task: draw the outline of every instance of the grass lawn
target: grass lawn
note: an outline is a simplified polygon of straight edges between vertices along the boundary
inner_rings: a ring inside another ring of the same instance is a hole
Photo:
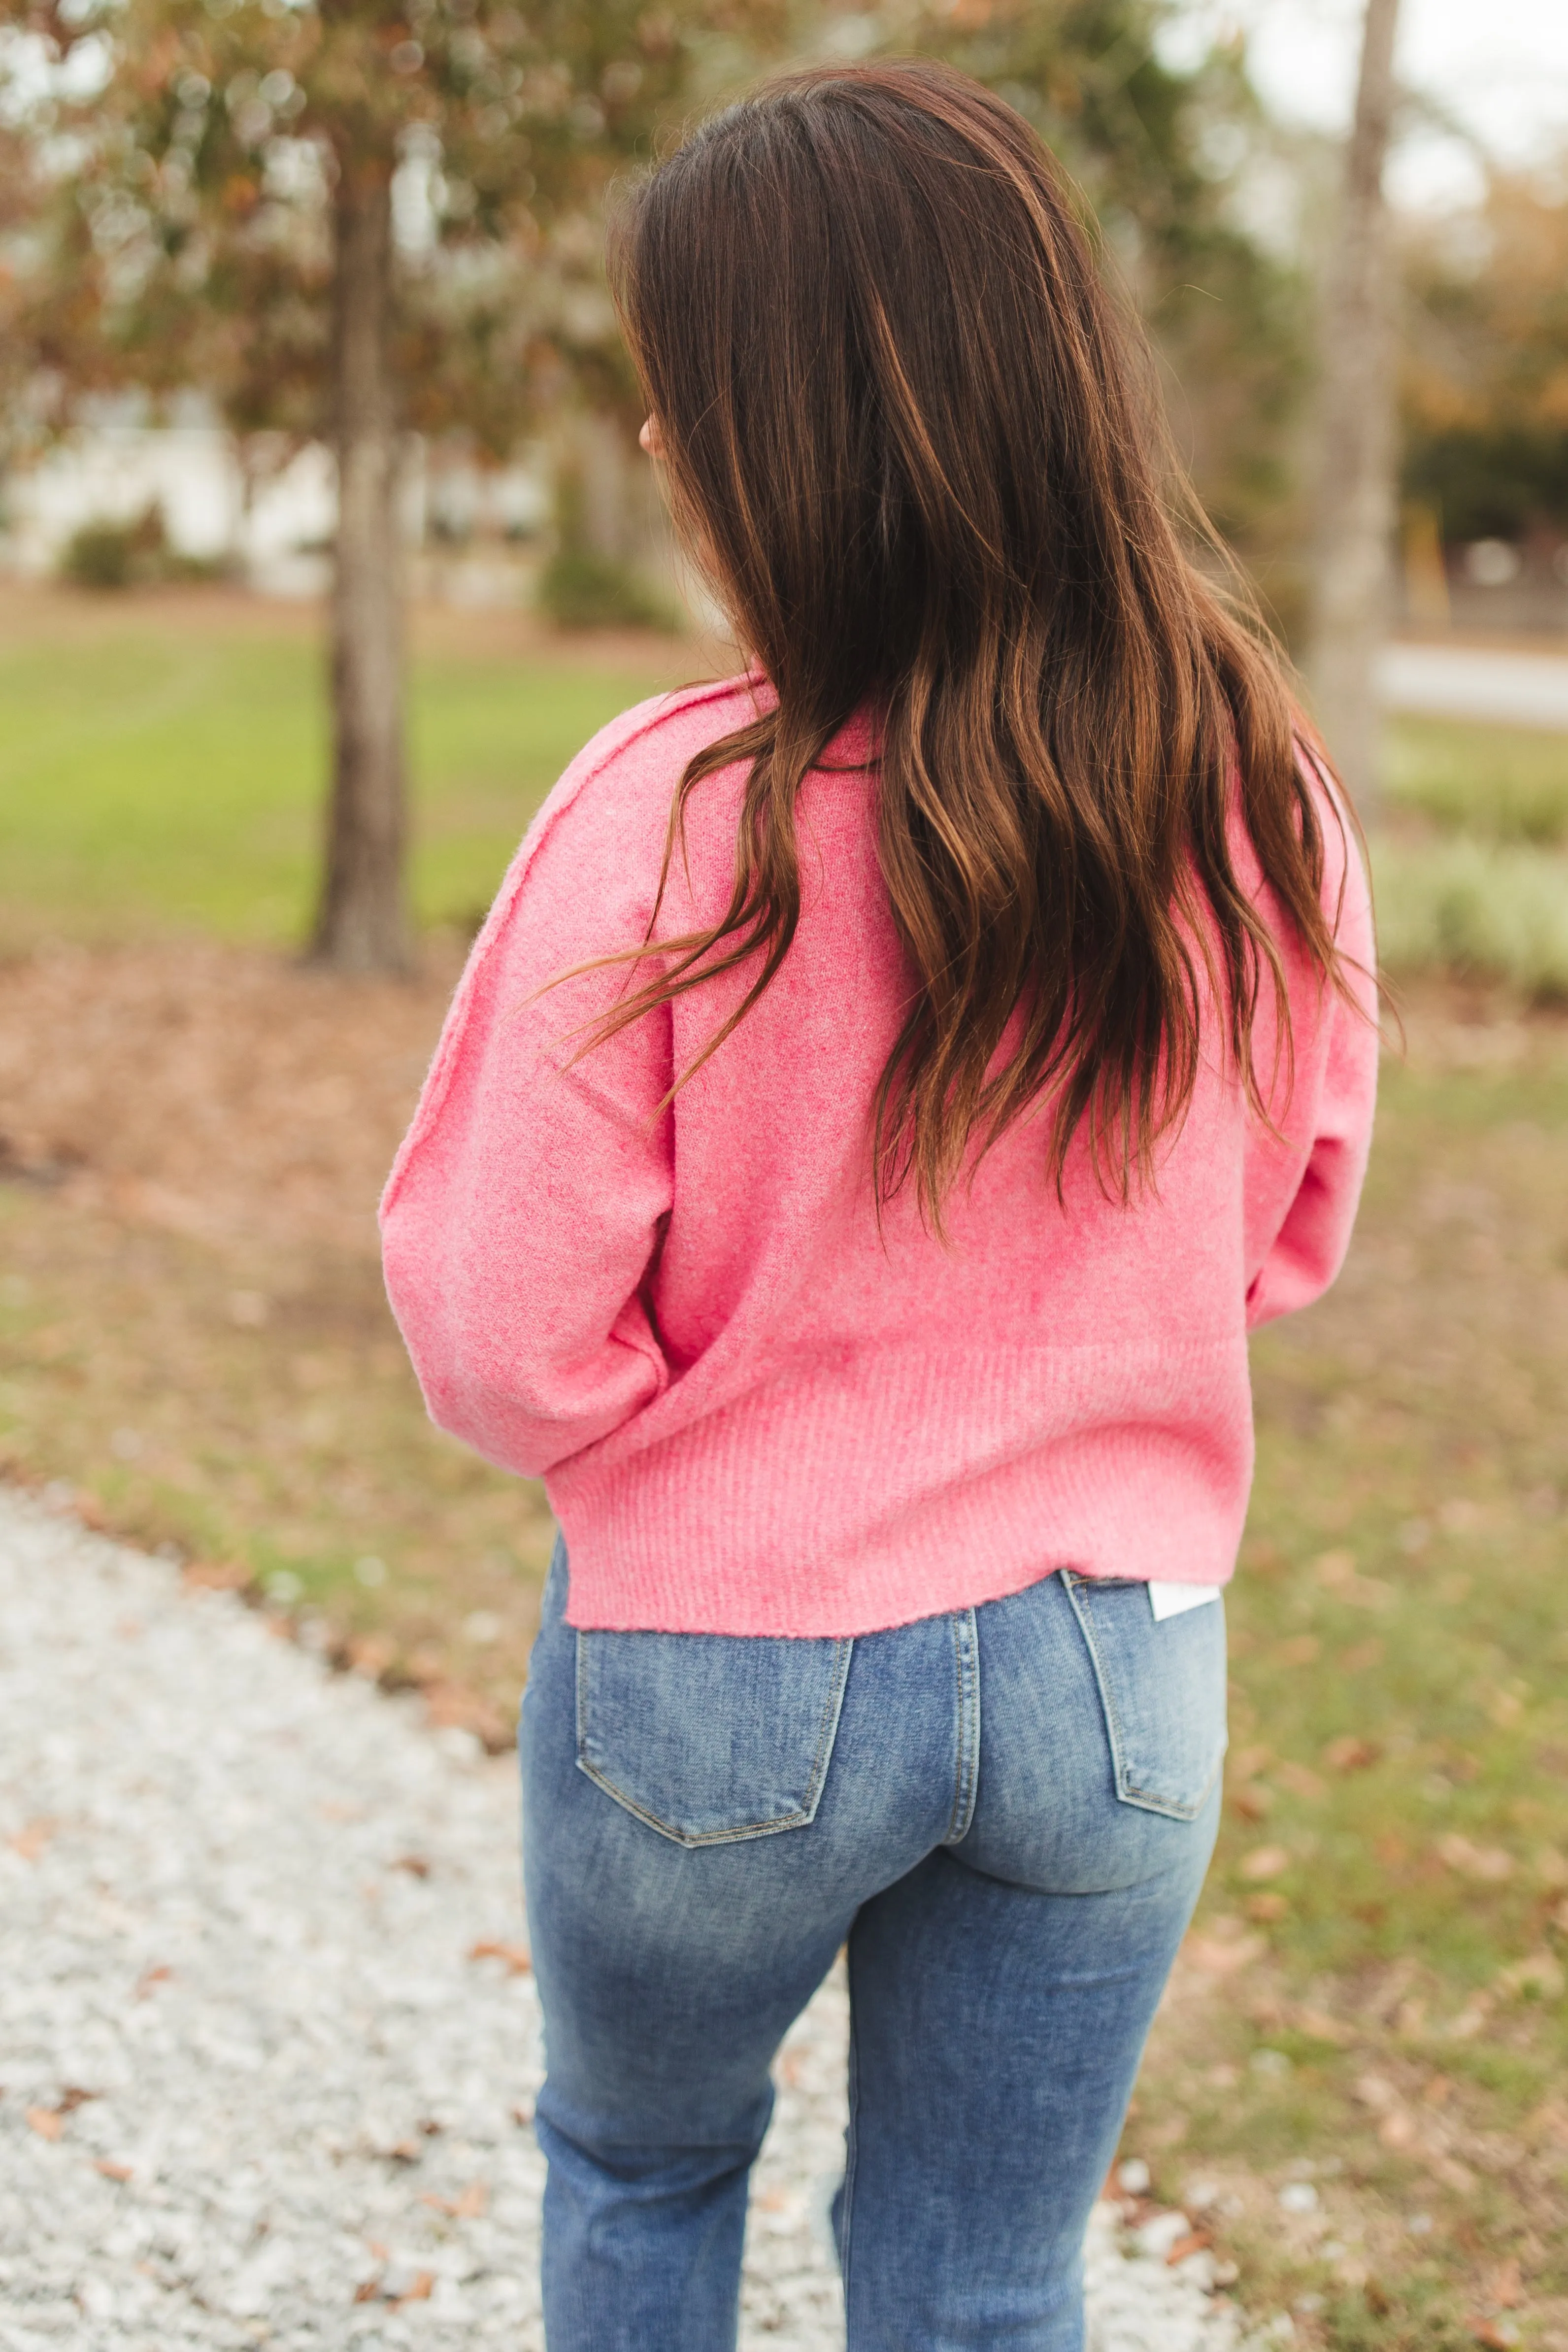
[[[309,918],[327,759],[319,619],[308,610],[260,607],[212,593],[156,599],[89,598],[0,589],[0,940],[21,945],[44,935],[108,939],[178,928],[287,945],[302,938]],[[416,626],[409,719],[415,831],[411,887],[420,922],[468,924],[486,905],[533,810],[576,751],[617,710],[701,669],[690,647],[652,637],[624,640],[605,654],[551,646],[515,615],[440,613]]]
[[[1408,1058],[1388,1060],[1367,1201],[1346,1276],[1328,1301],[1256,1341],[1260,1468],[1241,1571],[1231,1593],[1233,1743],[1220,1851],[1130,2117],[1125,2149],[1240,2268],[1237,2294],[1254,2315],[1290,2314],[1294,2343],[1334,2352],[1457,2352],[1460,2346],[1568,2347],[1568,1018],[1500,988],[1427,977],[1407,987]],[[437,941],[418,985],[378,990],[302,974],[267,951],[303,928],[322,752],[308,619],[207,603],[93,607],[47,597],[0,614],[0,938],[55,943],[0,969],[0,1464],[133,1537],[236,1582],[356,1670],[425,1688],[439,1712],[503,1738],[525,1659],[550,1528],[538,1490],[496,1475],[429,1429],[382,1302],[368,1226],[375,1190],[438,1023],[455,948]],[[424,918],[462,924],[486,899],[539,793],[603,717],[684,671],[682,647],[549,646],[500,617],[428,622],[416,662],[417,896]],[[1555,887],[1561,743],[1413,719],[1396,729],[1390,855],[1532,857],[1531,888]]]

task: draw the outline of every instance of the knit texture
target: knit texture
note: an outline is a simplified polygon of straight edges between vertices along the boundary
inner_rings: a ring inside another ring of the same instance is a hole
[[[753,716],[758,686],[745,678],[655,699],[613,721],[570,766],[528,834],[471,956],[382,1206],[387,1287],[434,1419],[499,1465],[544,1479],[571,1557],[570,1621],[579,1627],[850,1635],[1004,1596],[1065,1565],[1087,1574],[1221,1583],[1234,1569],[1254,1459],[1246,1331],[1321,1294],[1343,1262],[1369,1148],[1377,1039],[1282,937],[1293,1036],[1293,1077],[1276,1082],[1271,1135],[1210,1040],[1186,1121],[1161,1147],[1156,1183],[1124,1204],[1105,1198],[1075,1145],[1060,1199],[1047,1178],[1041,1118],[1015,1124],[950,1200],[946,1242],[927,1231],[910,1189],[873,1213],[870,1107],[912,982],[877,863],[872,730],[854,721],[804,784],[799,806],[801,920],[779,975],[740,1027],[662,1113],[656,1107],[746,988],[746,971],[706,983],[581,1055],[584,1029],[630,985],[623,965],[548,984],[583,961],[641,942],[653,918],[673,795],[691,755]],[[708,924],[728,903],[744,771],[731,767],[696,786],[656,925],[661,940]],[[1331,816],[1325,897],[1347,953],[1371,970],[1367,888]],[[1274,1029],[1267,995],[1259,1040],[1266,1065]]]

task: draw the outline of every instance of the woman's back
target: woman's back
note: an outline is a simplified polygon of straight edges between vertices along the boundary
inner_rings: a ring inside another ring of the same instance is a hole
[[[1252,1465],[1246,1328],[1321,1291],[1343,1257],[1368,1146],[1376,1050],[1365,878],[1274,649],[1222,603],[1178,525],[1134,334],[1120,324],[1072,199],[1030,127],[979,85],[921,61],[794,76],[716,117],[646,177],[612,252],[612,271],[675,516],[752,660],[745,677],[643,706],[591,744],[539,815],[476,946],[383,1207],[389,1286],[434,1415],[501,1464],[544,1474],[560,1524],[521,1721],[527,1893],[549,2063],[534,2117],[548,2162],[542,2291],[550,2352],[733,2352],[747,2194],[782,2033],[847,1946],[853,2037],[846,2169],[833,2209],[850,2352],[1083,2352],[1081,2249],[1153,2013],[1213,1847],[1226,1730],[1225,1609]]]
[[[688,762],[751,719],[768,690],[747,678],[660,699],[618,719],[574,762],[528,835],[466,974],[384,1210],[389,1287],[434,1417],[507,1467],[545,1476],[571,1551],[574,1624],[741,1633],[852,1634],[1011,1592],[1062,1565],[1090,1575],[1219,1583],[1233,1569],[1252,1467],[1246,1328],[1316,1296],[1339,1268],[1364,1169],[1375,1073],[1376,1031],[1283,935],[1291,1059],[1269,1091],[1275,1134],[1250,1106],[1211,1013],[1186,1114],[1160,1141],[1155,1177],[1122,1198],[1097,1175],[1081,1134],[1054,1185],[1039,1118],[1015,1120],[951,1192],[940,1236],[911,1184],[877,1204],[870,1148],[876,1092],[915,984],[878,860],[876,731],[862,717],[840,732],[798,797],[800,911],[788,956],[742,1023],[666,1103],[748,985],[745,965],[658,1006],[586,1053],[585,1037],[633,983],[622,962],[560,977],[655,935],[674,940],[716,922],[731,892],[745,768],[723,768],[695,787],[659,900],[672,803]],[[1370,968],[1370,923],[1360,864],[1343,851],[1325,866],[1323,899],[1345,954]],[[1256,1052],[1267,1077],[1273,1021],[1262,1012]]]

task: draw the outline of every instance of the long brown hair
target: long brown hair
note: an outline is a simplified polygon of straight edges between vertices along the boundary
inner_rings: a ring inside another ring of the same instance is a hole
[[[1146,343],[1105,285],[1059,169],[1026,123],[989,90],[935,63],[911,62],[803,73],[777,81],[705,124],[632,192],[612,233],[612,284],[664,448],[676,521],[777,693],[777,706],[692,761],[673,807],[665,877],[691,791],[722,766],[748,761],[730,905],[710,929],[658,943],[661,976],[624,997],[599,1034],[753,959],[751,984],[693,1069],[753,1006],[788,953],[801,906],[795,806],[804,779],[852,713],[869,708],[878,722],[880,862],[914,983],[873,1108],[878,1204],[911,1178],[934,1219],[976,1142],[983,1151],[1037,1099],[1050,1108],[1042,1153],[1059,1185],[1070,1142],[1084,1120],[1099,1179],[1124,1199],[1188,1104],[1197,1076],[1205,982],[1223,1008],[1228,1050],[1255,1106],[1253,1024],[1267,992],[1287,1063],[1290,1039],[1278,943],[1234,868],[1228,821],[1238,809],[1281,911],[1325,979],[1344,986],[1322,900],[1325,853],[1318,805],[1301,772],[1298,717],[1277,650],[1219,596],[1186,551]]]

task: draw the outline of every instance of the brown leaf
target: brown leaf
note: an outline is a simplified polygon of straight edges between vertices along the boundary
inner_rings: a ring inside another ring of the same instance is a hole
[[[1309,2004],[1302,2004],[1294,2012],[1294,2024],[1315,2040],[1341,2048],[1352,2045],[1357,2037],[1353,2029],[1321,2008]]]
[[[161,1964],[146,1969],[134,1989],[133,1999],[139,2001],[149,1997],[155,1987],[172,1979],[173,1973],[172,1969],[166,1964]]]
[[[1188,1936],[1183,1948],[1185,1957],[1194,1966],[1210,1975],[1227,1976],[1239,1972],[1263,1955],[1267,1948],[1264,1938],[1255,1934],[1223,1937],[1194,1932]]]
[[[422,1880],[428,1878],[431,1872],[431,1864],[426,1858],[416,1853],[409,1853],[400,1857],[393,1863],[392,1867]]]
[[[448,2199],[431,2192],[424,2193],[420,2200],[428,2206],[457,2219],[476,2219],[482,2217],[488,2206],[488,2189],[483,2182],[476,2181],[468,2185],[455,2199]]]
[[[500,1959],[506,1964],[508,1974],[514,1976],[531,1973],[531,1954],[526,1947],[497,1939],[481,1939],[471,1948],[468,1957],[473,1961],[487,1958]]]
[[[36,1860],[56,1834],[57,1823],[48,1817],[37,1817],[6,1840],[9,1847],[26,1861]]]
[[[361,2282],[355,2290],[353,2300],[358,2305],[379,2299],[381,2291],[379,2275]]]
[[[107,2179],[122,2183],[130,2181],[133,2176],[131,2166],[104,2158],[95,2159],[95,2170]]]
[[[1479,1847],[1458,1832],[1447,1835],[1438,1841],[1436,1850],[1441,1860],[1458,1874],[1479,1883],[1500,1884],[1511,1876],[1514,1865],[1512,1856],[1500,1847]]]
[[[1175,2242],[1167,2251],[1166,2260],[1167,2265],[1174,2265],[1191,2255],[1210,2246],[1213,2242],[1211,2231],[1197,2226]]]
[[[1368,1769],[1379,1760],[1383,1752],[1380,1743],[1357,1735],[1345,1734],[1329,1741],[1322,1751],[1325,1762],[1335,1771],[1348,1772]]]
[[[1465,2324],[1477,2344],[1488,2348],[1486,2352],[1511,2352],[1519,2341],[1518,2330],[1511,2323],[1472,2315]]]
[[[1271,1791],[1256,1782],[1239,1786],[1230,1792],[1229,1799],[1231,1809],[1244,1819],[1254,1822],[1262,1820],[1271,1809],[1274,1801]]]
[[[62,2116],[55,2110],[39,2107],[31,2107],[26,2110],[25,2120],[36,2133],[52,2142],[59,2141],[65,2124]]]
[[[1277,1845],[1265,1845],[1254,1849],[1244,1857],[1239,1866],[1240,1875],[1251,1881],[1264,1880],[1281,1875],[1290,1868],[1291,1857],[1287,1848]]]
[[[393,2300],[392,2308],[399,2309],[409,2304],[431,2299],[434,2284],[434,2273],[428,2271],[421,2271],[415,2277],[413,2283],[404,2293]]]
[[[237,1591],[245,1589],[251,1580],[250,1570],[237,1562],[195,1559],[187,1562],[182,1570],[183,1581],[193,1590]]]

